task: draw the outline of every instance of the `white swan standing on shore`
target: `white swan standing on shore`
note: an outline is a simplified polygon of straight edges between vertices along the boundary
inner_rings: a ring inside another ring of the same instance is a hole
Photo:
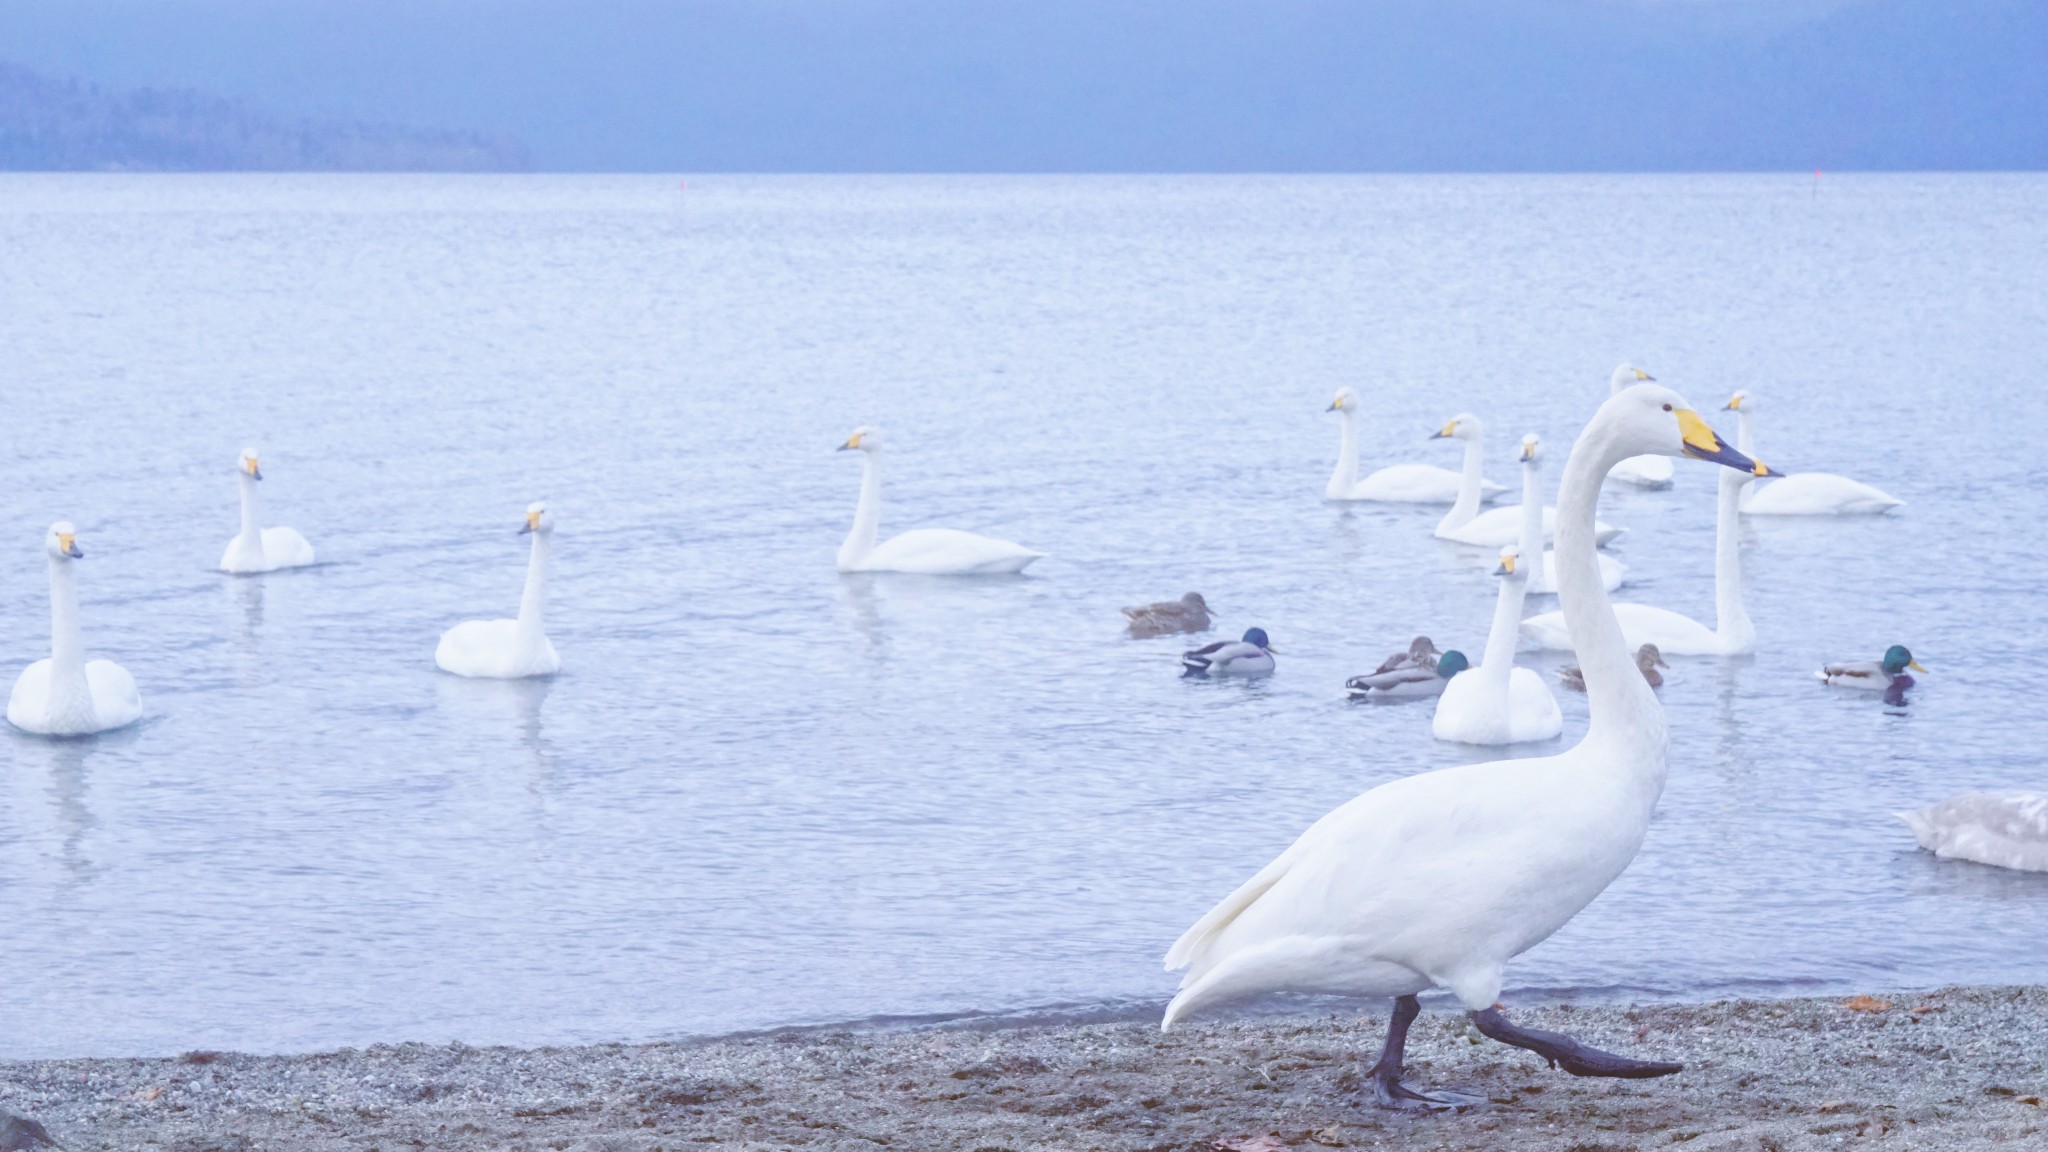
[[[295,529],[282,526],[264,527],[261,522],[257,485],[263,478],[257,453],[253,448],[242,450],[237,465],[240,494],[241,526],[237,535],[229,541],[219,566],[223,571],[235,574],[252,574],[313,564],[316,556],[310,543]]]
[[[1364,501],[1429,503],[1453,503],[1459,495],[1460,473],[1432,465],[1412,463],[1385,466],[1360,480],[1357,416],[1359,401],[1351,387],[1340,388],[1328,410],[1341,414],[1341,442],[1337,465],[1326,487],[1326,499],[1333,501]],[[1487,500],[1504,490],[1504,486],[1481,479],[1481,500]]]
[[[1777,475],[1760,462],[1753,462],[1753,472],[1723,471],[1719,478],[1715,565],[1716,627],[1712,629],[1681,613],[1648,605],[1625,603],[1612,606],[1628,645],[1654,644],[1662,653],[1682,655],[1736,655],[1754,651],[1756,635],[1744,603],[1740,555],[1739,503],[1742,489],[1758,475]],[[1572,638],[1564,613],[1554,612],[1532,617],[1522,624],[1523,634],[1546,649],[1572,649]]]
[[[1668,489],[1673,485],[1674,469],[1670,458],[1657,455],[1644,455],[1624,460],[1611,470],[1607,478],[1651,490]],[[1624,362],[1615,369],[1610,377],[1610,396],[1641,382],[1654,381],[1654,377],[1632,363]]]
[[[11,692],[7,710],[8,722],[29,733],[51,736],[81,736],[122,727],[135,722],[141,716],[141,698],[132,674],[110,660],[85,660],[74,563],[83,556],[70,522],[53,523],[45,537],[51,596],[51,657],[34,662],[20,674]]]
[[[1481,665],[1449,681],[1441,692],[1432,721],[1432,732],[1439,740],[1482,745],[1495,745],[1552,739],[1562,732],[1562,711],[1544,679],[1532,669],[1516,666],[1514,660],[1528,577],[1526,569],[1518,569],[1518,549],[1512,546],[1502,549],[1497,573],[1501,586]]]
[[[1523,509],[1510,506],[1480,512],[1480,476],[1484,447],[1484,426],[1471,413],[1461,413],[1447,422],[1431,439],[1457,439],[1464,443],[1464,459],[1458,500],[1438,523],[1433,535],[1440,539],[1492,548],[1517,543],[1521,536]],[[1543,538],[1547,542],[1553,534],[1556,512],[1554,508],[1540,506]],[[1601,546],[1620,533],[1620,529],[1596,522],[1596,540]]]
[[[1541,476],[1542,445],[1539,437],[1532,432],[1523,436],[1521,452],[1523,483],[1520,536],[1518,544],[1519,556],[1528,573],[1527,590],[1528,594],[1556,594],[1553,554],[1543,548],[1543,486]],[[1626,570],[1624,565],[1603,552],[1597,557],[1604,591],[1613,592],[1622,583]]]
[[[2016,870],[2048,872],[2048,793],[2011,790],[1965,794],[1920,810],[1895,814],[1911,829],[1921,847],[1944,859],[1957,859]]]
[[[468,620],[444,632],[436,648],[435,661],[440,669],[464,677],[506,679],[553,675],[560,670],[561,660],[543,628],[543,607],[554,520],[543,502],[529,505],[520,533],[533,535],[528,567],[517,619]]]
[[[1859,515],[1882,514],[1904,502],[1870,485],[1840,475],[1825,473],[1796,473],[1759,486],[1746,494],[1741,511],[1753,515]],[[1737,390],[1723,408],[1737,413],[1739,451],[1752,455],[1754,439],[1752,423],[1757,401],[1747,390]]]
[[[877,429],[865,426],[856,429],[838,449],[863,453],[862,483],[854,524],[836,556],[839,572],[894,572],[936,575],[973,575],[1018,573],[1044,554],[1008,541],[952,529],[918,529],[905,531],[877,545],[880,510],[879,453],[883,442]]]
[[[1635,1061],[1599,1051],[1566,1036],[1520,1029],[1496,1007],[1506,962],[1552,935],[1616,879],[1637,854],[1666,777],[1668,739],[1663,709],[1637,670],[1599,582],[1593,516],[1602,481],[1616,462],[1641,453],[1684,454],[1746,469],[1752,462],[1727,448],[1678,395],[1658,385],[1641,385],[1607,400],[1582,434],[1564,469],[1558,507],[1557,560],[1562,601],[1589,689],[1590,724],[1581,742],[1558,755],[1457,766],[1397,779],[1373,788],[1320,819],[1277,858],[1198,920],[1170,949],[1166,966],[1188,969],[1161,1022],[1166,1029],[1202,1005],[1279,991],[1397,998],[1385,1048],[1366,1078],[1378,1103],[1394,1107],[1472,1102],[1415,1091],[1400,1083],[1406,1032],[1420,1010],[1416,993],[1437,987],[1453,992],[1486,1036],[1533,1051],[1575,1075],[1648,1077],[1680,1072],[1681,1065]]]

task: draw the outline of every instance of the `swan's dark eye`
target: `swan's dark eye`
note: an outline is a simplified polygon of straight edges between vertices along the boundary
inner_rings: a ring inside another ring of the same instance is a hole
[[[1667,412],[1673,411],[1673,407],[1669,402],[1662,405],[1663,410]]]

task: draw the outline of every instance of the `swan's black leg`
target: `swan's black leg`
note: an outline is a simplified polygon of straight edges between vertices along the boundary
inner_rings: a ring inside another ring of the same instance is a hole
[[[1563,1034],[1519,1027],[1508,1021],[1497,1007],[1468,1014],[1482,1034],[1498,1041],[1535,1052],[1552,1066],[1581,1077],[1651,1078],[1673,1074],[1683,1070],[1683,1064],[1657,1061],[1638,1061],[1593,1048]]]
[[[1420,1012],[1419,1000],[1413,994],[1396,997],[1386,1039],[1380,1059],[1367,1074],[1374,1105],[1390,1109],[1446,1109],[1482,1103],[1480,1098],[1453,1092],[1440,1091],[1425,1093],[1408,1088],[1402,1082],[1405,1042],[1409,1028]]]

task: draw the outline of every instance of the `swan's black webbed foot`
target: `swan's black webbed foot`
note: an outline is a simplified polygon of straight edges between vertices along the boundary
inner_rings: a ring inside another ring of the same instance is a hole
[[[1470,1013],[1470,1017],[1482,1033],[1495,1040],[1532,1051],[1545,1059],[1551,1066],[1581,1077],[1650,1078],[1674,1074],[1683,1070],[1682,1063],[1634,1060],[1594,1048],[1563,1034],[1519,1027],[1508,1021],[1497,1007]]]
[[[1393,1110],[1425,1110],[1438,1111],[1486,1103],[1485,1098],[1444,1090],[1425,1092],[1410,1088],[1401,1082],[1406,1033],[1421,1009],[1415,995],[1397,997],[1381,1058],[1366,1074],[1371,1096],[1370,1102],[1376,1107]]]

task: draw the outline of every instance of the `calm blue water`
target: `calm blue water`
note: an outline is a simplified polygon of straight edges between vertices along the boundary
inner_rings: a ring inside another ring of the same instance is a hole
[[[403,1039],[535,1043],[666,1036],[870,1016],[1162,1002],[1173,987],[1158,958],[1184,927],[1321,813],[1376,782],[1475,756],[1429,738],[1427,709],[1347,706],[1340,684],[1421,631],[1476,652],[1495,592],[1477,556],[1429,538],[1435,510],[1326,505],[1339,384],[1367,395],[1366,460],[1456,460],[1425,435],[1461,409],[1490,423],[1489,474],[1513,483],[1513,440],[1533,429],[1553,443],[1551,477],[1618,359],[1635,358],[1709,411],[1740,385],[1765,398],[1760,452],[1780,468],[1852,473],[1909,501],[1889,518],[1746,526],[1756,658],[1681,661],[1664,693],[1674,736],[1672,780],[1641,858],[1601,901],[1510,971],[1514,987],[1666,995],[2048,979],[2048,879],[1932,861],[1888,814],[1976,787],[2048,785],[2039,697],[2048,411],[2048,177],[2017,176],[1581,178],[701,178],[428,177],[0,176],[0,650],[5,679],[48,649],[41,532],[59,516],[78,522],[89,650],[127,665],[146,695],[141,727],[82,743],[0,735],[0,1056],[296,1049]],[[884,531],[929,524],[989,531],[1050,552],[1024,579],[840,578],[831,563],[854,506],[859,466],[832,448],[860,422],[890,432]],[[514,611],[526,552],[514,530],[535,498],[560,518],[549,627],[567,670],[552,683],[469,683],[435,672],[433,642],[454,621]],[[1674,491],[1610,498],[1633,596],[1712,619],[1712,485],[1707,466],[1683,465]],[[1263,624],[1284,655],[1267,683],[1200,686],[1175,679],[1178,642],[1122,639],[1118,605],[1203,590],[1235,629]],[[319,568],[246,580],[211,572],[236,524],[234,456],[261,447],[270,522],[298,526],[321,552]],[[1809,680],[1823,660],[1872,656],[1898,640],[1935,669],[1903,714]],[[1561,693],[1574,739],[1585,702]]]

